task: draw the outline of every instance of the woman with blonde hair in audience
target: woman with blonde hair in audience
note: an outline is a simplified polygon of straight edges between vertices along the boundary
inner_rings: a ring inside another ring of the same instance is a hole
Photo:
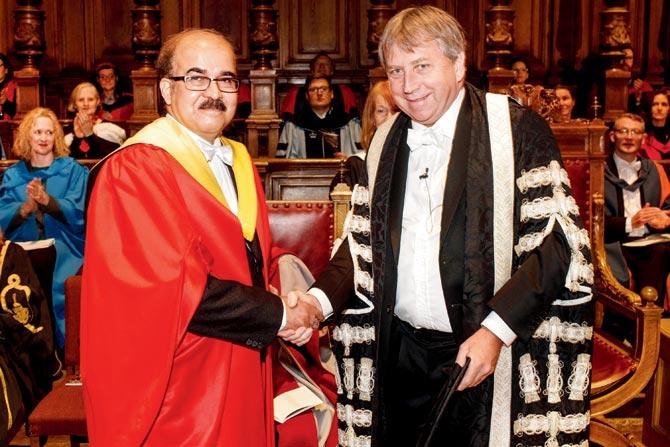
[[[94,85],[88,82],[82,82],[75,87],[71,93],[67,112],[76,113],[74,117],[71,132],[65,136],[65,141],[71,153],[74,158],[87,158],[96,159],[103,158],[120,146],[126,138],[126,133],[124,129],[112,123],[103,121],[98,115],[101,103],[98,91]]]
[[[670,110],[670,97],[667,91],[665,92],[658,92],[653,95],[649,116],[645,129],[646,136],[642,144],[641,156],[655,160],[670,159],[670,121],[668,117]]]
[[[69,151],[64,141],[63,131],[54,113],[48,108],[35,108],[24,117],[19,126],[13,150],[20,160],[5,171],[0,188],[0,225],[8,239],[18,242],[55,238],[56,260],[53,277],[52,301],[56,324],[57,343],[62,347],[64,342],[64,282],[67,277],[75,274],[82,265],[84,245],[84,205],[88,170],[68,155]]]
[[[361,137],[361,145],[364,150],[349,157],[345,163],[346,170],[341,180],[339,174],[336,176],[331,185],[331,191],[336,184],[343,182],[349,185],[350,189],[357,183],[360,176],[365,167],[364,161],[366,152],[369,147],[375,132],[377,128],[395,113],[398,109],[391,94],[389,82],[385,80],[376,83],[369,91],[363,110],[362,116]]]

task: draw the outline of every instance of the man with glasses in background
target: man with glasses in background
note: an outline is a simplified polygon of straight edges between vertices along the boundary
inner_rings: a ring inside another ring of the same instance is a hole
[[[341,108],[333,106],[334,93],[330,78],[322,75],[315,75],[307,78],[305,86],[307,87],[305,95],[309,106],[300,110],[289,120],[284,123],[277,148],[276,156],[288,158],[329,158],[352,155],[361,150],[360,143],[361,130],[359,118],[353,118]]]
[[[653,161],[638,156],[644,136],[645,123],[640,116],[625,112],[615,122],[610,136],[614,149],[607,161],[605,172],[605,238],[608,263],[619,281],[628,286],[630,270],[637,292],[646,286],[654,286],[660,294],[658,304],[662,306],[666,291],[666,278],[670,270],[670,241],[641,245],[640,241],[652,233],[669,233],[670,221],[670,196],[668,192],[668,180],[663,169]]]
[[[142,129],[92,174],[94,183],[88,209],[87,240],[82,296],[81,361],[89,440],[95,446],[119,445],[274,446],[270,367],[266,347],[278,335],[299,327],[316,327],[322,316],[312,305],[284,306],[282,299],[265,290],[271,239],[262,185],[249,155],[243,144],[220,137],[236,112],[238,84],[233,46],[217,31],[195,29],[176,34],[166,41],[158,57],[159,86],[168,114]]]

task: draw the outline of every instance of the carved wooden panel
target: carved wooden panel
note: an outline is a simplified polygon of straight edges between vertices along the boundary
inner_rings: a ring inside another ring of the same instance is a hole
[[[248,10],[251,6],[251,0],[242,0],[221,2],[220,0],[204,0],[200,1],[199,22],[198,26],[206,28],[213,28],[223,33],[232,42],[238,57],[238,70],[249,70],[251,64],[249,51],[248,38],[249,15]]]
[[[355,52],[350,51],[350,46],[355,42],[354,37],[358,39],[356,45],[360,45],[360,34],[356,27],[357,19],[358,1],[332,0],[279,0],[280,12],[279,16],[280,38],[279,58],[281,67],[285,70],[308,70],[308,65],[313,56],[320,51],[326,51],[333,59],[337,65],[337,71],[356,69],[352,56]]]
[[[670,33],[668,30],[668,24],[670,24],[670,2],[662,0],[650,0],[649,11],[655,12],[649,15],[649,33],[647,42],[642,41],[640,48],[646,47],[648,51],[646,58],[646,71],[648,80],[654,84],[658,85],[665,84],[670,84]],[[667,71],[664,74],[664,66]]]

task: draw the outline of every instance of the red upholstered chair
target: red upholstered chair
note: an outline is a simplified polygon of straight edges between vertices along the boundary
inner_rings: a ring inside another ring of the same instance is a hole
[[[617,431],[608,418],[608,414],[628,403],[642,391],[652,377],[659,355],[661,309],[653,304],[654,292],[645,293],[644,298],[621,286],[612,275],[605,257],[604,242],[604,165],[606,157],[605,149],[602,143],[607,128],[599,122],[578,123],[552,125],[571,184],[572,194],[580,209],[580,213],[585,226],[589,231],[592,246],[595,286],[596,320],[593,337],[594,345],[592,361],[590,441],[595,444],[608,447],[632,445],[626,434]],[[636,327],[636,339],[633,347],[627,346],[615,337],[607,334],[600,329],[604,307],[633,321]]]
[[[80,312],[81,276],[72,276],[65,281],[65,337],[64,364],[66,371],[66,376],[37,406],[28,418],[27,431],[32,447],[43,445],[48,436],[64,435],[69,436],[71,445],[75,447],[79,447],[81,439],[85,437],[87,433],[81,383],[79,379],[79,332]]]
[[[268,213],[272,237],[274,246],[290,251],[302,260],[316,278],[322,271],[329,260],[334,238],[334,203],[329,201],[322,202],[267,201]]]

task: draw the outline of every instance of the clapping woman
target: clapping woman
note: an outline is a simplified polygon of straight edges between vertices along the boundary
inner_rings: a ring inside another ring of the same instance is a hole
[[[84,244],[84,203],[88,170],[68,156],[69,151],[64,141],[63,131],[55,115],[49,108],[35,108],[21,120],[13,149],[20,160],[5,171],[0,188],[0,225],[7,238],[16,242],[55,238],[56,262],[54,271],[52,295],[54,313],[56,320],[56,332],[58,344],[62,347],[64,342],[64,283],[66,278],[76,273],[82,265]]]
[[[99,159],[104,157],[119,147],[126,137],[125,130],[115,124],[103,121],[98,115],[101,102],[98,92],[95,86],[87,81],[77,85],[71,93],[68,111],[76,113],[73,120],[72,129],[65,137],[65,141],[70,150],[71,155],[75,158]]]

